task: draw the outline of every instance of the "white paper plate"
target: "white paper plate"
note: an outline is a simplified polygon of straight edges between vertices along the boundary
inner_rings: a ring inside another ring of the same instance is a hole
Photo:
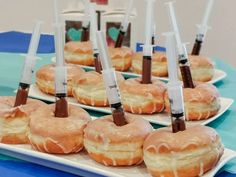
[[[30,145],[8,145],[0,143],[0,153],[17,158],[41,165],[52,168],[71,173],[78,175],[85,175],[90,177],[99,175],[111,177],[151,177],[146,168],[144,164],[138,166],[128,167],[107,167],[97,163],[88,157],[87,153],[84,151],[77,154],[67,155],[54,155],[38,152],[31,149]],[[203,175],[203,177],[213,177],[227,162],[236,157],[236,152],[225,148],[224,154],[215,168]]]
[[[213,121],[218,118],[231,106],[234,101],[234,100],[227,98],[220,97],[221,104],[221,108],[216,116],[206,120],[196,121],[188,121],[185,123],[189,126],[200,124],[205,125]],[[171,124],[170,119],[167,113],[157,113],[159,114],[147,115],[138,115],[137,113],[137,117],[141,117],[149,121],[149,122],[157,124],[167,126]],[[44,93],[39,90],[36,85],[31,85],[30,89],[29,94],[30,97],[46,101],[55,102],[55,98],[52,96]],[[87,109],[104,113],[106,113],[110,114],[111,112],[110,108],[108,107],[94,107],[81,104],[77,102],[74,98],[70,97],[69,96],[68,101],[69,103]]]

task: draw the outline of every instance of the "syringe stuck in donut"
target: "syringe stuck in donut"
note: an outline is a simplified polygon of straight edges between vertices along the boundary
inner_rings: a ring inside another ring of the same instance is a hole
[[[153,32],[153,8],[156,0],[148,0],[146,8],[146,14],[145,37],[145,43],[143,47],[143,53],[142,78],[131,78],[126,80],[122,83],[120,87],[122,96],[122,100],[124,107],[125,111],[137,114],[151,114],[163,111],[164,107],[164,93],[166,89],[165,84],[158,80],[151,80],[151,65],[153,53],[153,46],[151,40]]]
[[[178,79],[177,66],[176,61],[176,57],[175,42],[174,33],[166,33],[166,46],[168,63],[169,79],[169,83],[168,81],[167,88],[168,92],[171,111],[171,115],[172,129],[173,133],[175,133],[179,131],[182,131],[186,129],[185,126],[184,105],[183,96],[182,85],[180,81]]]
[[[55,12],[54,10],[55,16],[55,21],[54,25],[55,35],[55,39],[56,59],[55,77],[55,81],[56,95],[55,93],[56,98],[55,113],[55,117],[68,117],[68,104],[66,100],[67,92],[67,81],[66,77],[67,71],[64,62],[64,43],[63,39],[64,32],[63,34],[64,28],[64,24],[60,22],[59,15],[58,11],[57,0],[54,0],[54,4]]]
[[[89,114],[84,110],[77,106],[72,105],[68,105],[66,100],[67,92],[66,68],[64,65],[63,50],[64,44],[63,35],[63,31],[64,25],[60,22],[57,11],[57,0],[54,0],[55,12],[55,20],[54,25],[55,29],[56,61],[55,75],[56,83],[56,104],[52,104],[43,106],[37,109],[36,113],[31,115],[31,118],[29,126],[29,131],[28,135],[30,143],[33,149],[43,152],[57,154],[65,154],[76,153],[83,149],[83,135],[84,129],[90,120]]]
[[[173,30],[175,33],[176,43],[177,41],[178,56],[179,64],[182,77],[183,82],[184,84],[184,88],[194,88],[194,84],[193,82],[191,73],[188,59],[188,55],[187,53],[185,44],[182,43],[181,40],[178,27],[176,20],[173,4],[173,2],[169,2],[167,3],[166,3],[168,8],[169,16],[170,20]]]
[[[119,48],[123,46],[122,45],[124,38],[129,26],[129,18],[132,11],[133,5],[133,0],[129,0],[129,4],[126,10],[124,18],[120,26],[119,33],[115,44],[115,48]]]
[[[119,90],[117,86],[118,85],[117,82],[114,68],[112,68],[111,62],[109,57],[104,33],[103,34],[100,30],[98,33],[97,31],[97,37],[99,45],[99,50],[101,54],[101,62],[103,70],[102,71],[103,79],[105,84],[106,90],[106,92],[110,106],[112,110],[112,114],[114,123],[118,126],[122,126],[126,124],[125,116],[124,111],[122,106],[121,101]]]
[[[201,176],[208,171],[216,166],[224,151],[224,147],[222,144],[219,136],[215,130],[209,127],[200,125],[191,126],[186,129],[185,126],[182,87],[181,83],[178,81],[177,72],[175,45],[174,37],[174,33],[166,33],[166,46],[168,63],[169,77],[168,90],[169,100],[171,105],[172,133],[170,127],[162,128],[155,130],[145,139],[143,147],[144,157],[144,161],[148,170],[153,177],[171,176],[186,177],[190,177]],[[190,154],[188,158],[186,158],[186,154]]]
[[[203,43],[208,29],[209,29],[208,22],[210,16],[210,12],[211,13],[214,2],[214,0],[208,0],[208,3],[205,11],[204,16],[202,20],[202,23],[199,25],[197,25],[198,30],[195,41],[192,51],[191,55],[199,55],[200,53],[201,48],[202,44]]]
[[[143,47],[143,53],[142,78],[142,83],[145,84],[150,84],[151,82],[151,64],[153,48],[152,43],[152,37],[153,29],[152,31],[153,23],[153,8],[155,0],[149,0],[148,2],[147,0],[146,15],[145,33],[145,43]]]
[[[32,81],[32,77],[34,72],[34,68],[36,61],[36,55],[39,43],[40,37],[40,31],[42,22],[40,21],[39,20],[36,24],[36,25],[32,34],[32,35],[31,39],[27,56],[26,56],[23,70],[22,75],[17,92],[14,107],[15,107],[26,104],[28,95],[29,88]]]
[[[90,3],[89,7],[90,23],[90,39],[92,42],[93,49],[94,61],[95,68],[96,72],[101,73],[101,65],[99,57],[100,58],[98,47],[96,36],[97,28],[97,21],[95,9],[95,3]]]

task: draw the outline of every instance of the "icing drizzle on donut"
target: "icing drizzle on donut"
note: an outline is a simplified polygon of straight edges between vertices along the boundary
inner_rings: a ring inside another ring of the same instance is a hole
[[[199,172],[199,176],[202,176],[204,173],[204,163],[202,162],[200,162],[199,168],[200,168]]]

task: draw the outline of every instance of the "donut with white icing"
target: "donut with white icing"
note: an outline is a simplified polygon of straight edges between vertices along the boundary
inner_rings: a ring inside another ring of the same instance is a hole
[[[192,121],[201,120],[207,119],[212,117],[217,114],[221,106],[220,103],[220,96],[218,91],[216,87],[211,84],[205,83],[195,83],[195,88],[185,88],[183,89],[183,93],[185,112],[186,120]],[[166,91],[165,96],[165,103],[166,111],[170,113],[170,106],[168,97],[168,93]]]
[[[53,64],[48,64],[50,65],[45,65],[40,68],[36,73],[36,84],[39,89],[43,92],[47,94],[55,95],[55,65]],[[72,81],[74,77],[79,77],[83,72],[84,74],[84,70],[78,66],[70,64],[68,64],[67,66],[66,64],[67,72],[67,91],[68,96],[72,96]]]
[[[151,73],[152,71],[152,76],[161,77],[167,77],[168,75],[167,63],[167,59],[165,53],[161,52],[154,52],[152,56],[152,66]],[[131,67],[133,72],[135,73],[142,74],[143,55],[143,52],[138,52],[134,54],[132,60],[132,67]]]
[[[33,149],[43,152],[49,153],[62,154],[66,154],[79,152],[83,147],[83,131],[87,124],[91,120],[89,114],[84,110],[78,107],[69,104],[69,116],[65,118],[59,118],[54,116],[55,103],[54,104],[41,107],[33,114],[31,116],[29,136],[30,143]]]
[[[190,127],[184,131],[180,131],[176,133],[172,133],[171,128],[162,128],[155,131],[150,134],[146,139],[144,143],[143,149],[144,153],[144,161],[149,171],[153,177],[194,177],[201,176],[208,171],[215,167],[222,155],[224,150],[224,148],[221,142],[220,138],[215,130],[209,127],[198,125],[200,126]]]
[[[73,80],[72,92],[74,97],[78,102],[86,105],[95,106],[104,107],[109,105],[107,97],[104,83],[102,74],[98,73],[94,71],[90,71],[83,74]],[[120,83],[124,81],[124,79],[122,75],[117,73],[117,77],[118,83]]]
[[[212,61],[208,58],[203,56],[189,55],[189,60],[190,66],[192,77],[194,81],[204,82],[208,82],[208,81],[212,80],[212,79],[214,75],[214,66]],[[180,77],[181,79],[181,76]]]
[[[1,143],[12,144],[24,144],[29,142],[28,139],[29,123],[31,114],[35,114],[35,111],[40,107],[45,105],[46,104],[38,100],[34,100],[29,98],[27,100],[27,104],[14,107],[15,99],[15,97],[11,96],[3,96],[1,97],[0,98],[0,141]]]
[[[89,41],[84,42],[76,41],[70,41],[65,44],[64,53],[64,55],[66,63],[82,65],[89,66],[93,66],[94,64],[94,59],[93,54],[92,43]]]
[[[84,145],[90,157],[96,161],[104,165],[109,166],[129,166],[139,164],[143,161],[143,153],[142,149],[144,140],[152,130],[152,127],[149,122],[143,119],[132,116],[126,116],[127,125],[121,126],[116,126],[113,121],[111,115],[106,116],[90,122],[87,126],[84,131]]]
[[[112,64],[115,69],[115,70],[120,71],[125,71],[129,70],[130,66],[131,68],[132,62],[132,57],[133,53],[131,49],[125,47],[119,48],[117,48],[109,47],[108,50],[110,58],[111,58]]]
[[[151,114],[161,112],[164,110],[164,95],[166,88],[165,84],[162,82],[158,80],[153,80],[151,84],[142,84],[141,82],[141,78],[130,78],[132,79],[128,79],[121,83],[120,87],[122,102],[125,111],[137,114]]]

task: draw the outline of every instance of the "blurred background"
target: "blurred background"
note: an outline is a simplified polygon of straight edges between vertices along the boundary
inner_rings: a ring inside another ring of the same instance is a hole
[[[235,57],[236,49],[236,25],[235,14],[236,0],[230,0],[224,1],[222,0],[215,0],[215,2],[212,13],[210,17],[209,23],[212,29],[208,31],[204,45],[201,54],[206,56],[219,58],[236,67],[236,61]],[[53,29],[51,24],[53,19],[53,0],[0,0],[1,5],[0,16],[1,16],[0,23],[0,31],[11,31],[13,30],[31,32],[33,28],[35,19],[40,19],[44,21],[43,30],[44,33],[52,33]],[[182,41],[189,42],[188,50],[191,51],[197,30],[196,25],[201,22],[207,1],[205,0],[176,0],[175,6],[177,18],[179,25]],[[167,0],[157,0],[155,8],[155,19],[157,26],[157,41],[159,45],[164,46],[164,39],[162,35],[163,32],[170,31],[170,27],[166,8],[164,4]],[[144,38],[143,31],[144,33],[145,7],[145,0],[135,0],[134,3],[138,17],[135,18],[134,23],[134,27],[138,34],[136,38],[137,42],[142,42]],[[59,0],[61,10],[70,9],[83,9],[83,4],[81,0]],[[123,8],[127,5],[127,0],[108,0],[110,10],[118,8]]]

